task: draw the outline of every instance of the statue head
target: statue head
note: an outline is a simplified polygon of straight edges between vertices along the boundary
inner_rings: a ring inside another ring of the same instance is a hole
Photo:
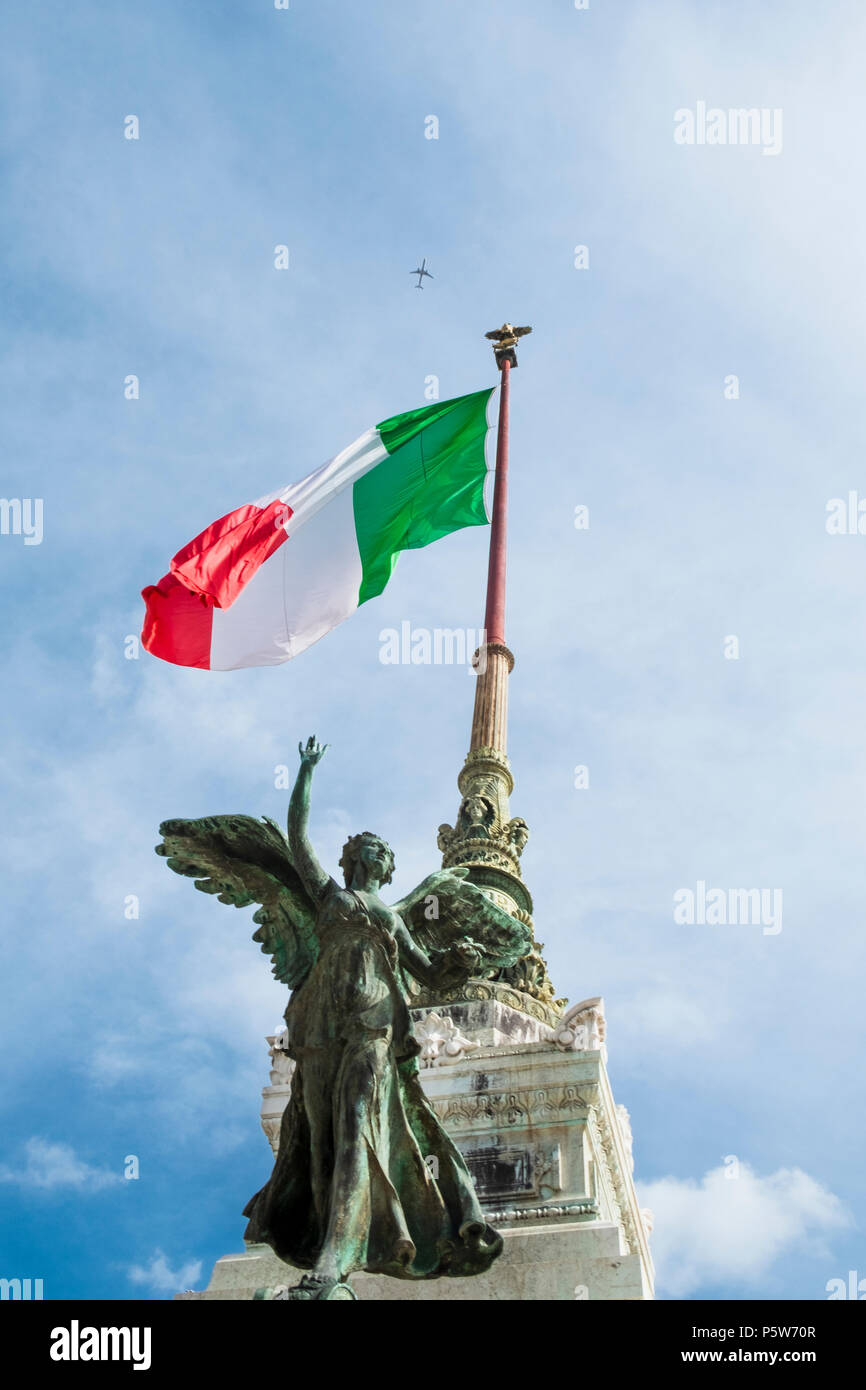
[[[463,829],[488,830],[495,818],[495,809],[492,803],[484,796],[476,793],[467,795],[463,800],[459,814],[459,819]]]
[[[371,832],[363,832],[349,838],[344,845],[340,863],[347,888],[351,885],[358,864],[364,865],[370,875],[376,878],[383,887],[392,881],[395,864],[394,855],[389,845],[379,836]]]

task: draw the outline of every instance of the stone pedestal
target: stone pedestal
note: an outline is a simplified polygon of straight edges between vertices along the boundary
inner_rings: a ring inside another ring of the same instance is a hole
[[[567,1221],[558,1223],[542,1222],[522,1228],[504,1228],[505,1249],[489,1273],[475,1277],[412,1282],[365,1274],[354,1275],[350,1282],[360,1301],[520,1301],[641,1300],[650,1297],[639,1259],[624,1252],[621,1233],[616,1225],[597,1221],[584,1225]],[[279,1260],[267,1246],[255,1245],[241,1253],[224,1256],[216,1264],[207,1290],[203,1293],[187,1292],[176,1296],[178,1300],[249,1300],[260,1288],[277,1289],[296,1282],[301,1275]]]
[[[648,1240],[652,1214],[639,1210],[632,1179],[631,1133],[625,1108],[615,1105],[606,1072],[603,1001],[593,998],[571,1008],[555,1029],[495,999],[467,1001],[412,1011],[421,1048],[421,1083],[439,1119],[465,1157],[488,1220],[502,1232],[506,1249],[487,1274],[472,1278],[407,1281],[372,1275],[354,1275],[351,1282],[361,1300],[630,1300],[653,1298],[653,1269]],[[207,1291],[186,1298],[249,1299],[258,1288],[296,1282],[290,1267],[277,1260],[267,1247],[257,1246],[218,1261]],[[263,1095],[262,1124],[275,1152],[280,1118],[289,1094],[292,1067],[278,1036],[269,1039],[274,1067]]]

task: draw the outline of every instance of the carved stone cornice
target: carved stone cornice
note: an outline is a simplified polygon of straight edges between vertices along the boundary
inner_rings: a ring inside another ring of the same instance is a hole
[[[537,998],[514,987],[505,980],[471,979],[464,984],[449,990],[438,989],[434,991],[422,988],[412,999],[412,1008],[430,1008],[468,1000],[494,1000],[525,1013],[554,1029],[560,1029],[562,1024],[561,1011],[558,1006],[562,1001],[549,1001],[544,998]],[[515,971],[524,963],[519,961]],[[512,972],[502,971],[503,976]]]
[[[437,1116],[445,1126],[459,1131],[464,1125],[476,1132],[488,1128],[497,1129],[510,1125],[540,1125],[558,1122],[570,1117],[589,1116],[594,1104],[576,1085],[561,1084],[535,1088],[516,1089],[512,1091],[486,1091],[471,1095],[457,1095],[431,1101]]]

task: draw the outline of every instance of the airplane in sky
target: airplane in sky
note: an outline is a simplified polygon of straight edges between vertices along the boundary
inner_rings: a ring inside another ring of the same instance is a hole
[[[421,266],[409,273],[419,276],[418,283],[414,288],[423,289],[422,281],[423,277],[434,278],[430,272],[426,269],[426,256],[422,260]]]

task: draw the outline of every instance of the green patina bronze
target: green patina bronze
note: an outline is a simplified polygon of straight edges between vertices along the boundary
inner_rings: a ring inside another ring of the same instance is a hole
[[[300,750],[301,765],[289,805],[287,838],[273,821],[231,815],[163,822],[158,850],[175,872],[196,879],[195,887],[239,908],[258,902],[254,938],[273,959],[273,974],[293,991],[286,1012],[288,1051],[296,1063],[272,1176],[246,1206],[247,1241],[267,1243],[285,1262],[311,1272],[287,1296],[302,1299],[328,1297],[356,1270],[412,1279],[475,1275],[487,1269],[503,1248],[501,1236],[486,1222],[464,1160],[439,1123],[420,1086],[409,1007],[413,991],[456,988],[471,977],[491,978],[531,950],[530,928],[495,905],[459,868],[435,871],[404,899],[389,908],[378,894],[391,880],[395,858],[385,841],[368,831],[347,840],[341,860],[345,883],[340,884],[319,865],[307,835],[312,773],[325,751],[312,737]]]

